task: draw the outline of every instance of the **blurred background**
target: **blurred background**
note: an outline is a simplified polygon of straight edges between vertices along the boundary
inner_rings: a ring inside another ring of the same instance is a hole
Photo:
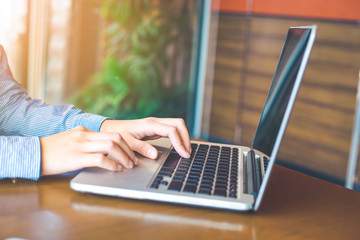
[[[277,0],[99,0],[0,0],[0,42],[6,50],[14,76],[28,91],[31,97],[44,99],[47,104],[71,103],[86,111],[120,119],[130,119],[151,116],[184,118],[193,137],[220,142],[250,145],[256,129],[287,31],[290,26],[318,24],[318,32],[311,56],[278,158],[280,164],[344,186],[351,141],[360,61],[360,2],[356,0],[307,0],[299,1]]]

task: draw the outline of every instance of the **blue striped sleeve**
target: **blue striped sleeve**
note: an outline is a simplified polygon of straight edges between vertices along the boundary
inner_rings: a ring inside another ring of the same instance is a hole
[[[35,180],[38,180],[40,176],[41,164],[41,153],[40,142],[38,137],[32,137],[10,136],[0,136],[0,179],[7,178],[23,178]]]
[[[15,177],[21,178],[38,179],[40,175],[41,159],[41,150],[39,141],[39,137],[44,137],[72,129],[78,126],[83,126],[94,131],[99,131],[102,123],[106,118],[98,115],[86,113],[72,105],[59,105],[55,106],[46,104],[40,100],[30,98],[27,94],[26,90],[18,83],[14,79],[8,64],[6,54],[0,44],[0,135],[7,135],[1,137],[0,146],[0,178]]]

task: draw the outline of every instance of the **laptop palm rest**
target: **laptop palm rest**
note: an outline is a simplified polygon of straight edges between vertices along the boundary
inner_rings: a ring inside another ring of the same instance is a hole
[[[88,185],[90,189],[96,189],[90,192],[96,192],[97,190],[97,186],[100,187],[129,189],[146,190],[147,188],[147,184],[149,183],[157,169],[160,165],[166,158],[169,152],[168,143],[163,141],[157,141],[155,146],[158,151],[158,158],[155,160],[149,159],[139,154],[137,156],[139,160],[139,164],[132,169],[124,169],[119,172],[111,172],[103,169],[97,168],[90,168],[86,169],[80,174],[74,178],[71,182],[71,187],[79,191]]]

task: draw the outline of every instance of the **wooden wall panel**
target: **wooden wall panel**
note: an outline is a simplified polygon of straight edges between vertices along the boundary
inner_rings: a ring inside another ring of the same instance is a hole
[[[322,175],[338,179],[344,179],[346,171],[353,122],[357,81],[360,61],[360,24],[262,17],[250,17],[238,15],[221,14],[219,20],[219,32],[216,52],[215,73],[211,119],[209,136],[223,141],[250,145],[256,129],[264,102],[270,85],[288,28],[294,26],[318,24],[318,32],[309,62],[279,154],[278,158],[287,163],[317,172]]]
[[[246,29],[246,23],[243,21],[238,21],[237,16],[229,16],[228,18],[222,19],[221,24],[227,26],[227,28],[219,27],[217,34],[218,38],[212,39],[211,44],[216,46],[214,76],[211,82],[212,86],[211,87],[207,86],[206,89],[211,89],[212,99],[211,97],[211,102],[205,102],[205,109],[211,109],[210,118],[203,120],[210,122],[208,131],[213,137],[220,136],[221,139],[235,139],[236,128],[238,123],[237,116],[238,107],[241,95],[240,92],[242,88],[242,70],[245,66],[244,59],[245,50],[244,40]],[[221,52],[217,50],[221,48]]]

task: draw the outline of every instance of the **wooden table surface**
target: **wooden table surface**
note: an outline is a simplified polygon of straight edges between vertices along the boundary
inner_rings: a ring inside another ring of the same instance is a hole
[[[21,180],[0,180],[0,240],[13,237],[28,239],[164,239],[277,239],[360,239],[360,193],[275,165],[268,188],[259,211],[255,212],[242,213],[144,201],[133,200],[79,193],[70,189],[69,185],[72,175],[64,175],[45,177],[37,182]]]

